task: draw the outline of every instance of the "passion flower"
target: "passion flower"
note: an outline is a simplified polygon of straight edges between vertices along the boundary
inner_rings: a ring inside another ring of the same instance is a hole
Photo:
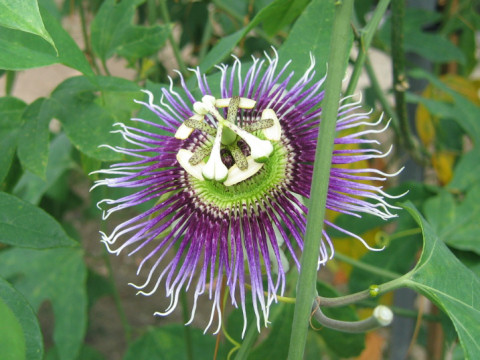
[[[259,329],[261,317],[267,325],[269,307],[285,289],[285,274],[291,261],[300,269],[298,254],[303,248],[307,209],[303,201],[309,197],[321,109],[324,78],[316,78],[314,58],[301,79],[292,84],[293,73],[288,73],[288,64],[277,70],[278,58],[276,52],[274,58],[254,59],[245,73],[236,57],[232,66],[220,65],[221,77],[219,83],[210,82],[198,68],[194,71],[198,96],[194,96],[180,74],[181,90],[164,89],[158,105],[152,93],[146,91],[148,101],[137,101],[157,116],[154,122],[136,118],[131,120],[142,124],[142,129],[119,123],[119,133],[131,144],[132,148],[112,147],[114,151],[127,155],[132,161],[116,164],[97,172],[110,177],[96,181],[95,186],[104,185],[114,188],[132,188],[131,195],[115,199],[104,199],[98,204],[108,204],[104,218],[115,212],[156,199],[150,209],[118,225],[110,235],[102,233],[102,239],[110,253],[118,254],[128,248],[131,254],[143,249],[148,250],[139,266],[137,274],[145,268],[148,274],[146,282],[135,286],[142,295],[152,295],[163,284],[171,306],[156,315],[167,315],[175,310],[182,290],[194,287],[194,303],[190,323],[193,319],[199,296],[206,293],[213,304],[208,329],[217,315],[217,333],[220,329],[222,282],[227,289],[232,304],[242,309],[246,325],[246,297],[251,296]],[[357,217],[366,212],[386,219],[396,216],[388,210],[393,207],[384,200],[389,196],[371,182],[383,183],[389,175],[371,168],[361,169],[346,165],[385,156],[381,151],[368,147],[378,142],[363,136],[384,131],[388,125],[379,130],[374,129],[382,121],[369,122],[370,113],[360,112],[360,104],[343,101],[339,106],[335,144],[341,146],[333,152],[327,203],[327,209]],[[333,256],[334,250],[328,233],[324,229],[319,254],[319,266]],[[325,220],[326,225],[358,239],[368,247],[362,238]]]

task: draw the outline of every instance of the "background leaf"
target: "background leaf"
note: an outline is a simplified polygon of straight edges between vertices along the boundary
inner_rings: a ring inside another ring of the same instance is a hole
[[[134,341],[128,349],[123,360],[149,360],[153,359],[170,360],[187,360],[187,354],[184,339],[184,326],[179,324],[162,326],[161,328],[151,329]],[[190,331],[192,336],[193,355],[196,360],[212,360],[215,346],[215,337],[210,335],[204,335],[202,331],[191,327]],[[217,358],[224,358],[222,354]]]
[[[432,227],[419,213],[411,203],[407,203],[405,207],[422,228],[424,239],[424,248],[420,260],[414,269],[405,276],[405,285],[421,293],[431,300],[449,316],[453,323],[457,332],[465,354],[466,359],[476,359],[480,351],[480,330],[478,326],[480,322],[480,279],[456,258],[441,240],[436,232]]]
[[[478,220],[480,217],[480,184],[470,190],[466,195],[461,204],[457,204],[452,194],[446,191],[441,192],[439,195],[427,201],[424,206],[426,219],[428,220],[438,237],[450,246],[462,250],[469,250],[480,254],[480,241],[479,237],[480,229],[480,223]]]
[[[13,1],[5,0],[0,0],[0,25],[9,28],[31,33],[41,37],[47,41],[55,48],[55,45],[47,30],[43,24],[38,5],[37,0],[17,0]]]
[[[36,250],[15,248],[0,252],[0,274],[14,285],[16,289],[25,296],[34,309],[38,309],[44,301],[50,300],[55,318],[55,325],[53,336],[61,360],[77,359],[86,329],[87,305],[86,288],[85,290],[86,272],[85,265],[83,261],[83,253],[78,247],[63,248],[43,250]]]
[[[65,246],[71,246],[76,243],[69,238],[60,225],[49,215],[41,209],[34,206],[11,195],[0,192],[0,243],[8,244],[25,247],[40,249]]]
[[[0,317],[3,321],[0,321],[0,348],[3,354],[9,356],[8,359],[42,360],[43,356],[43,341],[41,332],[36,315],[30,305],[21,294],[6,281],[0,277]]]
[[[46,99],[40,97],[26,108],[22,116],[24,122],[21,131],[21,135],[18,140],[18,155],[21,163],[24,168],[41,177],[44,179],[47,165],[49,146],[49,130],[48,125],[53,116],[53,110]]]
[[[46,169],[46,175],[44,179],[28,171],[23,174],[13,189],[13,193],[24,200],[34,204],[38,204],[43,196],[67,170],[75,166],[71,157],[72,146],[68,138],[64,134],[60,134],[50,143],[50,155]]]
[[[313,0],[305,9],[292,28],[288,37],[279,50],[279,55],[282,63],[292,60],[289,70],[295,72],[294,79],[299,79],[310,66],[310,62],[309,51],[316,59],[315,73],[321,76],[325,75],[329,51],[331,34],[334,16],[334,3],[329,1]],[[351,46],[353,39],[353,35],[347,39],[343,39]]]
[[[110,133],[116,129],[112,125],[117,122],[127,122],[132,114],[123,111],[126,103],[129,110],[135,106],[133,94],[137,94],[138,88],[134,83],[124,79],[117,78],[97,77],[98,86],[94,85],[86,77],[75,77],[68,79],[58,86],[52,94],[57,110],[57,116],[62,123],[66,134],[75,146],[82,152],[91,157],[105,161],[122,159],[122,155],[100,145],[121,146],[124,142],[121,135]],[[123,100],[118,103],[111,101],[126,93],[130,97],[128,102]],[[103,91],[100,98],[98,95],[98,91]],[[120,102],[122,106],[118,107]]]

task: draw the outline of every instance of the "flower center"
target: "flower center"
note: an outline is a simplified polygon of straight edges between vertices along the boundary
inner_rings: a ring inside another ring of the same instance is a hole
[[[213,140],[200,146],[193,152],[186,149],[180,149],[177,155],[178,162],[190,175],[199,180],[208,180],[222,183],[226,186],[231,186],[239,183],[251,177],[260,171],[275,149],[272,143],[280,140],[281,132],[280,124],[275,112],[271,109],[263,110],[260,120],[238,126],[237,121],[239,109],[252,110],[257,102],[251,99],[236,96],[228,99],[216,99],[212,96],[204,95],[201,102],[195,102],[193,106],[195,114],[184,122],[178,129],[175,135],[177,139],[185,140],[192,134],[195,129],[202,131]],[[204,119],[208,114],[217,122],[217,128],[213,127]],[[228,107],[226,119],[219,113],[218,108]]]

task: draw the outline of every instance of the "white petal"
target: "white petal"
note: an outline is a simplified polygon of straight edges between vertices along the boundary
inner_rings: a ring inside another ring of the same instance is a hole
[[[269,128],[263,129],[263,133],[268,140],[279,141],[281,136],[281,127],[277,116],[276,115],[275,111],[271,109],[265,109],[262,113],[262,119],[273,119],[274,123],[274,125],[273,126]]]
[[[184,140],[188,138],[194,130],[194,129],[182,124],[177,130],[175,134],[175,138],[182,140]]]
[[[203,161],[200,163],[196,165],[191,165],[189,161],[193,154],[191,151],[184,149],[180,149],[176,156],[177,160],[184,170],[189,174],[196,178],[196,179],[203,180],[202,171],[203,167],[205,166],[205,162]]]
[[[252,156],[247,157],[248,168],[245,170],[240,170],[235,163],[228,171],[228,176],[224,184],[226,186],[231,186],[249,178],[255,174],[263,167],[263,163],[259,163],[254,160]]]
[[[246,109],[251,109],[255,107],[256,101],[248,98],[240,97],[240,99],[239,108]],[[231,98],[225,98],[223,99],[218,99],[215,101],[215,105],[217,108],[221,108],[228,107],[230,103]]]

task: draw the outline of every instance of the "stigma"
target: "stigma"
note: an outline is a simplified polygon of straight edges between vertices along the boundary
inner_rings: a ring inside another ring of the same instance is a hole
[[[239,183],[253,176],[260,171],[274,151],[273,142],[279,141],[281,137],[281,128],[279,120],[273,108],[263,110],[260,120],[250,121],[240,126],[237,120],[240,116],[239,111],[255,109],[256,101],[251,99],[237,96],[230,98],[217,99],[210,95],[206,95],[193,104],[193,115],[182,123],[175,133],[175,139],[185,140],[191,136],[195,129],[205,134],[209,141],[198,147],[193,151],[182,149],[177,153],[177,161],[188,174],[201,181],[216,181],[222,183],[226,186],[231,186]],[[223,108],[227,108],[227,118],[222,117]],[[216,123],[216,127],[211,125],[212,121],[206,121],[207,116]]]

